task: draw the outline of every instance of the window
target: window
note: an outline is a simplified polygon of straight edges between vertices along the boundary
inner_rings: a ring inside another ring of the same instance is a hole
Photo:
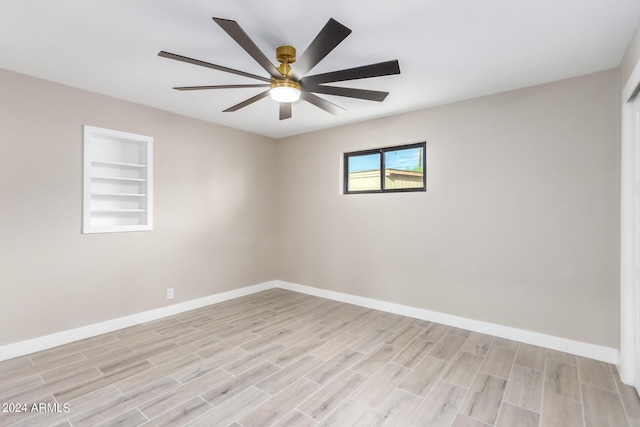
[[[426,142],[420,143],[347,153],[344,154],[344,194],[366,193],[426,191]]]

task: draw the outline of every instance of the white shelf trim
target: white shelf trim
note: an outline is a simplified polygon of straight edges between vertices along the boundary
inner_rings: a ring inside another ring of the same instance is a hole
[[[101,192],[95,193],[91,193],[91,196],[95,196],[114,197],[144,197],[148,196],[146,194],[138,193],[111,193]]]
[[[93,213],[137,213],[146,212],[146,210],[144,209],[91,209],[92,214]]]
[[[95,176],[91,176],[91,179],[113,180],[125,181],[142,182],[147,182],[147,179],[139,178],[116,177]]]
[[[145,168],[148,166],[144,164],[125,163],[121,162],[117,162],[98,160],[92,160],[91,163],[94,164],[108,165],[115,166],[131,167],[136,168]]]

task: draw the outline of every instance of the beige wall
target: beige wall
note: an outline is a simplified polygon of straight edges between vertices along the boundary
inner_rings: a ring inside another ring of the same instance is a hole
[[[621,61],[619,69],[620,69],[620,79],[622,86],[627,82],[634,68],[640,59],[640,22],[632,38],[629,43]]]
[[[279,140],[278,145],[278,184],[281,207],[279,279],[382,300],[611,347],[619,346],[618,234],[618,155],[618,69],[604,72],[439,107]],[[427,140],[427,193],[341,195],[341,162],[342,152]]]
[[[0,345],[86,325],[167,305],[166,288],[175,287],[176,303],[274,279],[276,275],[274,245],[275,205],[272,201],[276,192],[272,171],[275,151],[274,142],[269,139],[138,105],[0,70],[0,290]],[[155,226],[152,232],[81,235],[82,191],[82,124],[154,136],[155,196]]]
[[[166,288],[175,287],[176,303],[270,280],[279,279],[613,347],[618,343],[618,69],[578,78],[280,140],[273,140],[0,70],[0,290],[0,345],[164,306]],[[81,230],[82,124],[150,135],[155,138],[155,229],[151,232],[82,235]],[[342,152],[427,140],[427,193],[341,195]]]

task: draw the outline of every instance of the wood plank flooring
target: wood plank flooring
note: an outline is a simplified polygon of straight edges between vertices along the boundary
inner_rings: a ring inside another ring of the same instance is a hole
[[[603,427],[640,426],[640,400],[634,389],[622,384],[613,365],[513,341],[292,292],[274,289],[0,363],[0,411],[0,426],[227,426],[242,427],[265,426],[392,426]]]

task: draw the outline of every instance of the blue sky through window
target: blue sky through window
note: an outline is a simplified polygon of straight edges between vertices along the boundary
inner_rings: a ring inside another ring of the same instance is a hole
[[[424,167],[421,163],[421,148],[414,148],[406,149],[384,152],[386,169],[411,170],[416,170],[419,166]],[[359,172],[380,169],[380,154],[378,153],[364,155],[354,156],[349,157],[349,173]]]
[[[422,157],[420,148],[410,148],[412,149],[407,149],[385,152],[385,165],[387,169],[410,170],[416,170],[419,166],[423,166],[421,161]]]
[[[349,173],[361,172],[364,171],[375,170],[380,168],[380,153],[375,153],[373,154],[363,155],[357,156],[353,156],[349,158]]]

